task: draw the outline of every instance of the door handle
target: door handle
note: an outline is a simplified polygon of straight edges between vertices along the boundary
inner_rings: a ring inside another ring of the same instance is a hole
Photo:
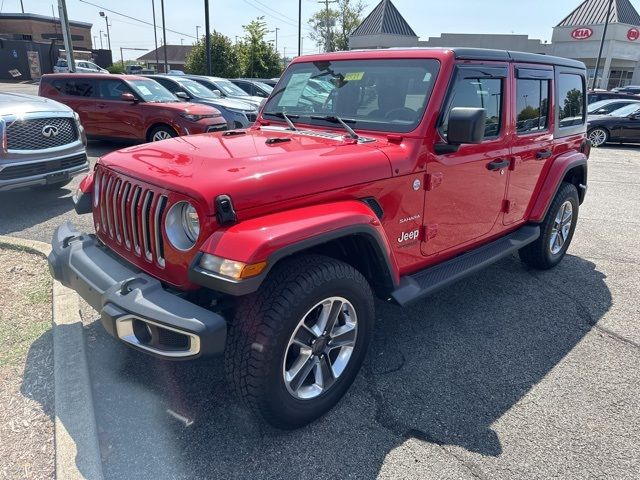
[[[100,108],[105,108],[108,106],[105,104],[97,104],[97,107]]]
[[[537,152],[536,154],[536,158],[537,160],[546,159],[552,156],[552,150],[548,149],[546,150],[542,150]]]
[[[505,159],[500,159],[491,162],[487,164],[487,169],[491,171],[500,170],[504,168],[506,168],[510,165],[510,161]]]

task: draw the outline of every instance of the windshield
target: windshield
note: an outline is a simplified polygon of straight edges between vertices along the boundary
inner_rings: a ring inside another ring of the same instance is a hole
[[[264,115],[268,116],[283,112],[306,123],[326,125],[327,121],[318,116],[337,116],[350,121],[350,127],[356,128],[396,132],[409,132],[416,128],[422,117],[433,87],[439,67],[438,61],[431,59],[393,59],[389,60],[353,60],[300,63],[290,66],[284,74],[277,91],[273,92],[264,109]]]
[[[273,88],[272,86],[262,82],[255,82],[255,85],[264,91],[270,94],[273,90]]]
[[[212,91],[201,84],[192,80],[185,79],[181,79],[177,82],[196,98],[217,98]]]
[[[141,79],[137,80],[130,80],[129,83],[136,93],[146,102],[175,102],[179,101],[171,92],[161,85],[153,80]]]
[[[232,96],[249,96],[246,92],[234,84],[230,81],[226,80],[215,80],[215,87],[221,90],[225,95]]]
[[[595,111],[602,107],[606,106],[607,105],[612,101],[610,100],[601,100],[588,105],[587,111],[590,113]]]
[[[640,105],[636,104],[631,104],[616,110],[612,111],[609,115],[619,117],[625,117],[632,114],[638,112],[636,111],[640,110]]]

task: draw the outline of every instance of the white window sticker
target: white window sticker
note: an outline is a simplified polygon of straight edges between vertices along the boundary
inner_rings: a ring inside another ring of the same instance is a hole
[[[311,73],[294,73],[291,77],[283,94],[277,105],[284,107],[288,106],[293,107],[297,106],[300,98],[311,76]]]
[[[152,93],[149,89],[149,88],[143,85],[139,85],[138,87],[142,94],[145,95],[152,95]]]

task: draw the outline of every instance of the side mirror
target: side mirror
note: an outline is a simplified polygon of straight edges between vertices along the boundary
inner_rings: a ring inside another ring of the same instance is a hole
[[[634,113],[632,114],[627,117],[631,120],[636,120],[640,119],[640,114],[636,113]]]
[[[125,93],[122,93],[120,98],[122,101],[135,102],[133,103],[137,102],[137,100],[135,96],[131,93],[127,92],[123,92]]]
[[[222,96],[222,94],[220,90],[216,89],[214,89],[213,92],[214,95],[220,97]]]
[[[484,138],[487,114],[485,109],[479,108],[456,107],[450,111],[447,133],[447,140],[450,145],[475,144],[481,143]]]
[[[179,91],[175,93],[175,96],[182,100],[190,100],[190,99],[189,95],[185,92],[181,91]]]

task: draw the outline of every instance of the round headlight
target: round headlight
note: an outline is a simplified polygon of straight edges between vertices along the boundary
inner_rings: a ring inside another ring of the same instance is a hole
[[[194,206],[190,203],[186,201],[181,201],[174,204],[169,210],[166,217],[165,226],[165,232],[170,243],[176,248],[183,251],[191,249],[196,242],[200,232],[200,226],[198,214]]]

